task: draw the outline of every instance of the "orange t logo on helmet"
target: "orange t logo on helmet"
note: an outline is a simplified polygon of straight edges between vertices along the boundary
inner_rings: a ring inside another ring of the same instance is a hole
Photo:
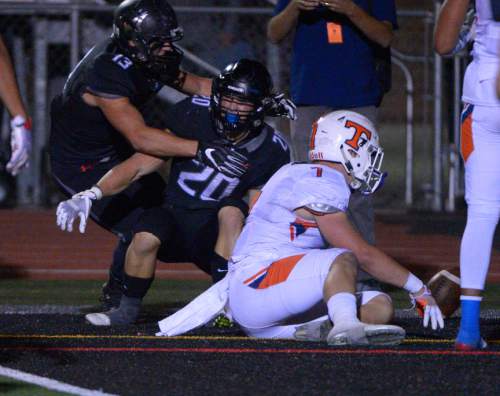
[[[309,146],[310,150],[314,150],[315,148],[315,138],[317,131],[318,127],[318,123],[316,120],[312,125],[312,131]]]
[[[348,120],[347,120],[345,124],[346,129],[347,128],[351,128],[351,127],[355,129],[355,133],[353,137],[350,139],[345,141],[345,143],[357,151],[360,147],[359,142],[360,144],[360,139],[362,135],[365,135],[368,140],[370,140],[372,135],[371,131],[370,131],[363,126],[355,122]]]

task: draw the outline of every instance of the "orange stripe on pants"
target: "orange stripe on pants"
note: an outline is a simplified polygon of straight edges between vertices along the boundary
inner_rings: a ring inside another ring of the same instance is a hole
[[[465,163],[474,149],[473,137],[472,132],[472,113],[471,111],[463,121],[461,127],[461,155]]]
[[[286,280],[297,263],[305,254],[301,254],[284,258],[273,263],[268,267],[267,275],[265,277],[258,287],[258,289],[263,289],[283,282]]]
[[[247,279],[242,283],[247,284],[249,284],[250,283],[258,277],[265,272],[266,272],[269,267],[265,267],[267,268],[264,268],[251,277]]]

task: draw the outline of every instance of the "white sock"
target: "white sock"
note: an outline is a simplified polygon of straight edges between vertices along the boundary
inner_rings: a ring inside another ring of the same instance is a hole
[[[335,325],[347,323],[356,323],[360,322],[357,316],[356,298],[354,294],[345,292],[341,292],[334,295],[328,300],[327,304],[329,317]]]
[[[490,263],[493,238],[498,220],[498,211],[487,212],[476,206],[471,204],[468,208],[467,224],[462,237],[460,253],[460,268],[461,288],[474,289],[483,290]]]

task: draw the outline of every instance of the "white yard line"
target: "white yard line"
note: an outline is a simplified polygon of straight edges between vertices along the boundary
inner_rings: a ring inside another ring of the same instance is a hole
[[[74,305],[76,306],[68,305],[45,304],[37,305],[15,304],[0,304],[0,313],[5,315],[10,314],[22,315],[39,314],[57,314],[78,315],[82,315],[82,311],[94,307],[95,309],[95,305]]]
[[[12,369],[0,365],[0,375],[40,386],[44,388],[76,395],[87,396],[116,396],[116,395],[105,393],[99,390],[91,390],[75,386],[62,382],[47,378]]]

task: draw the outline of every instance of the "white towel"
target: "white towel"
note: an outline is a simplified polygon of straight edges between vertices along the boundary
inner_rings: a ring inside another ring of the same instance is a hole
[[[156,333],[156,336],[174,336],[182,334],[201,326],[209,322],[220,314],[223,313],[229,297],[229,276],[226,276],[197,297],[187,305],[175,313],[158,322],[160,332]]]

